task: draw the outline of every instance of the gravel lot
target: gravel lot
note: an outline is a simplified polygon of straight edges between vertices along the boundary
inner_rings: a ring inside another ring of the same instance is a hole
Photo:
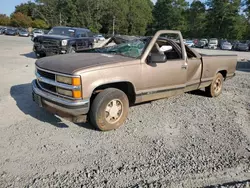
[[[27,38],[0,36],[0,87],[0,183],[0,187],[207,187],[250,187],[250,73],[238,71],[236,77],[226,82],[223,93],[220,97],[213,99],[205,97],[203,91],[183,94],[179,96],[152,102],[132,107],[126,124],[118,130],[104,133],[95,130],[88,124],[77,125],[58,118],[48,113],[32,102],[30,82],[34,79],[34,65],[35,59],[32,50],[32,42]],[[250,52],[225,52],[229,53],[239,53],[239,59],[243,56],[250,59]]]

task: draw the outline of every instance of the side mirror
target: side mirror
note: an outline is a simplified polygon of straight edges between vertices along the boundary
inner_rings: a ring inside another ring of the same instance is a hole
[[[162,63],[167,61],[167,58],[165,54],[164,53],[162,54],[157,53],[153,53],[149,56],[150,58],[150,63]]]

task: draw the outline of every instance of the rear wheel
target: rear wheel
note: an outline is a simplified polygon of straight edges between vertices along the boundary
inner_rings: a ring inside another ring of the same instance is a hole
[[[102,131],[107,131],[119,128],[125,121],[127,117],[129,108],[129,102],[127,96],[123,91],[113,88],[108,88],[110,89],[106,89],[98,94],[94,100],[89,113],[90,122],[97,128]]]
[[[211,85],[205,88],[206,94],[210,97],[215,97],[219,96],[222,92],[223,84],[224,79],[221,73],[217,73],[212,82]]]

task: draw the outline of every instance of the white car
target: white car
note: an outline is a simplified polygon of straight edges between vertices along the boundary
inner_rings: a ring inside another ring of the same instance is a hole
[[[97,41],[104,41],[106,39],[101,35],[97,35],[96,37]]]
[[[210,49],[217,49],[218,45],[218,39],[214,38],[212,38],[209,40],[208,47]]]
[[[31,39],[33,41],[34,38],[41,35],[45,35],[44,34],[43,30],[34,30],[32,33],[33,35]]]
[[[187,40],[185,43],[187,46],[192,47],[194,46],[194,42],[191,40]]]

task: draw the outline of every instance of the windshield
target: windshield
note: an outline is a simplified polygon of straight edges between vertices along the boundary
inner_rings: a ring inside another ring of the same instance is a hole
[[[213,44],[217,44],[217,41],[211,41],[208,43]]]
[[[65,36],[74,37],[75,35],[75,31],[74,29],[66,28],[52,28],[48,33],[48,35],[61,35]]]
[[[146,44],[146,41],[140,40],[136,40],[128,42],[113,46],[105,48],[93,49],[87,51],[87,52],[96,53],[104,53],[111,54],[120,55],[133,58],[139,58],[142,54]]]

